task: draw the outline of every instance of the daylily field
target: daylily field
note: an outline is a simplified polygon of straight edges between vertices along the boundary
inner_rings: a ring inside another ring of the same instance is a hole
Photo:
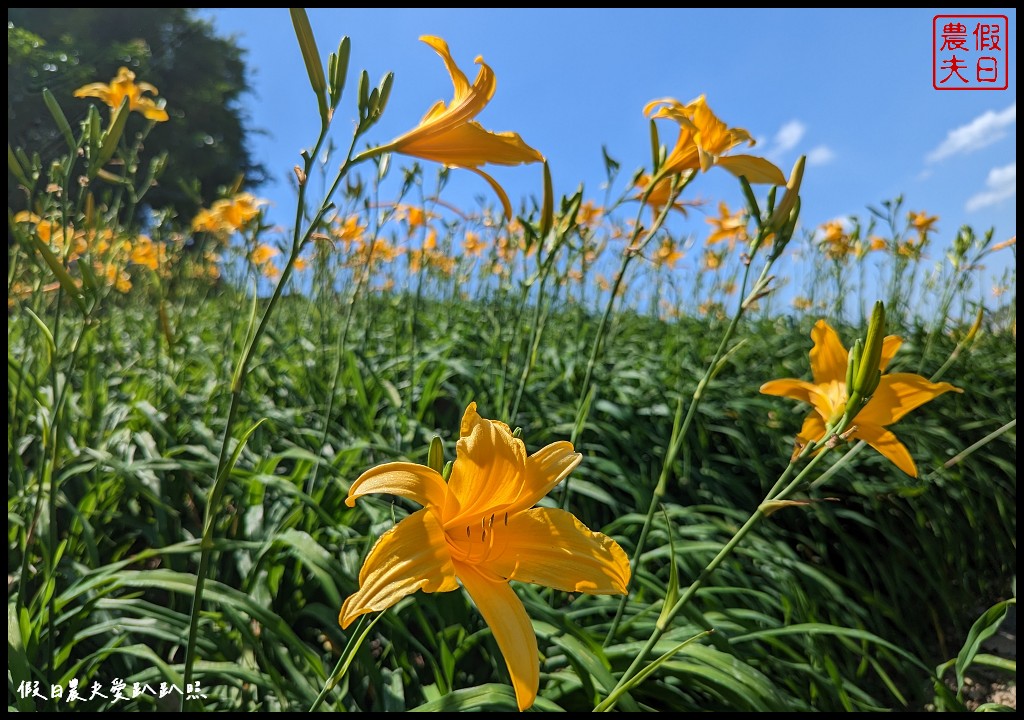
[[[684,102],[667,97],[641,108],[656,129],[651,158],[607,159],[609,193],[603,205],[553,184],[544,154],[484,110],[495,91],[495,72],[482,60],[469,72],[438,37],[421,38],[437,55],[437,103],[397,138],[381,137],[374,126],[387,108],[393,78],[345,84],[350,41],[322,55],[301,9],[291,15],[313,92],[306,108],[324,128],[295,159],[295,224],[283,229],[267,221],[268,203],[240,180],[191,218],[143,208],[167,161],[137,162],[145,139],[167,121],[170,98],[129,68],[64,94],[44,90],[49,116],[65,144],[57,161],[43,164],[34,148],[9,146],[9,181],[24,205],[9,209],[8,330],[8,705],[11,710],[840,711],[1004,709],[1000,702],[971,702],[971,687],[1015,684],[1015,655],[991,646],[1016,603],[1016,271],[1000,279],[1001,295],[981,305],[976,291],[986,261],[1015,253],[1015,237],[981,229],[939,230],[942,208],[909,208],[896,197],[855,220],[808,228],[800,222],[804,159],[785,169],[758,155],[742,118],[717,116],[712,94]],[[488,168],[534,164],[544,181],[533,198],[510,197]],[[466,208],[444,194],[448,176],[474,172],[488,202]],[[708,174],[732,178],[746,202],[735,208],[700,191]],[[91,107],[82,124],[66,120],[71,107]]]

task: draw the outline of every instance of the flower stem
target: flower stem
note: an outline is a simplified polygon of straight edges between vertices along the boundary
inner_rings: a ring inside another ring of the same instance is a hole
[[[622,696],[629,681],[639,672],[657,643],[667,631],[675,618],[720,565],[755,526],[766,516],[760,505],[719,551],[671,608],[660,617],[649,639],[601,705],[605,711],[610,711]],[[834,434],[830,431],[824,438],[816,443],[808,443],[790,463],[763,500],[761,505],[771,500],[782,500],[802,484],[831,449],[828,441]],[[819,453],[790,481],[798,462],[812,452],[821,449]],[[844,462],[849,455],[847,454],[837,464]]]
[[[574,447],[585,426],[593,402],[592,391],[593,374],[619,291],[630,263],[654,237],[663,225],[673,207],[674,200],[695,177],[697,173],[691,173],[685,177],[677,175],[673,178],[668,202],[656,216],[650,229],[645,229],[640,221],[648,196],[665,175],[658,171],[652,178],[641,196],[634,230],[629,244],[623,253],[622,261],[613,283],[605,309],[598,326],[586,368],[570,440]],[[571,476],[563,482],[562,509],[567,508],[571,487]],[[639,238],[646,233],[641,243]]]
[[[664,459],[658,482],[652,494],[651,502],[631,561],[631,578],[635,578],[641,557],[657,508],[666,492],[671,469],[682,447],[707,385],[716,373],[720,362],[744,312],[752,299],[758,296],[766,287],[771,262],[767,262],[750,294],[745,296],[751,266],[746,264],[741,285],[740,295],[742,299],[713,356],[691,397],[686,414],[683,419],[684,400],[681,396],[678,402],[669,447]],[[618,630],[629,597],[627,593],[621,598],[611,625],[605,639],[605,646],[610,642]]]
[[[229,460],[233,432],[250,362],[288,282],[301,249],[330,207],[330,199],[352,163],[351,148],[339,171],[337,177],[325,196],[320,208],[304,232],[301,232],[307,184],[300,182],[291,250],[285,266],[255,331],[243,349],[232,382],[230,403],[214,482],[207,500],[203,533],[184,662],[181,710],[185,711],[188,707],[187,694],[191,683],[196,655],[198,627],[206,581],[213,552],[216,513],[230,474]],[[312,152],[304,156],[305,176],[309,177],[313,164],[326,137],[329,126],[325,121]]]

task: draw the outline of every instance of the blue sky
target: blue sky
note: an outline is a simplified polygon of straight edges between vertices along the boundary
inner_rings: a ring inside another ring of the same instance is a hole
[[[467,76],[475,77],[474,57],[481,54],[497,75],[496,96],[478,119],[490,130],[514,130],[550,160],[557,193],[569,193],[583,182],[586,197],[601,201],[604,176],[601,146],[622,164],[624,178],[649,161],[649,134],[642,108],[649,100],[669,96],[685,102],[704,93],[712,109],[730,125],[746,128],[759,142],[753,152],[768,156],[787,172],[801,152],[810,156],[802,196],[805,228],[848,214],[867,216],[866,206],[903,194],[906,208],[940,215],[938,242],[949,243],[960,224],[996,228],[997,240],[1016,235],[1016,14],[1014,9],[962,10],[964,14],[1008,15],[1009,85],[1007,90],[939,91],[932,88],[932,21],[935,14],[956,14],[958,10],[850,10],[652,9],[624,10],[502,9],[309,9],[309,17],[324,60],[343,34],[352,37],[348,90],[339,107],[334,139],[347,141],[357,73],[365,67],[374,83],[388,70],[396,74],[388,109],[368,140],[383,143],[414,126],[434,101],[451,99],[451,84],[439,57],[417,38],[426,33],[444,37]],[[208,9],[201,12],[222,34],[235,36],[247,53],[253,91],[244,102],[255,134],[253,152],[277,180],[259,191],[273,201],[270,219],[287,226],[294,199],[287,179],[301,149],[315,141],[319,120],[288,14],[285,9]],[[513,201],[539,193],[541,182],[538,166],[494,169]],[[737,184],[725,172],[712,172],[693,185],[697,197],[739,206],[741,199]],[[444,196],[457,201],[490,194],[482,179],[457,172]],[[1014,261],[1005,250],[992,264],[1004,266]],[[692,231],[704,236],[708,226],[695,218]],[[665,128],[662,142],[672,144],[676,131]]]

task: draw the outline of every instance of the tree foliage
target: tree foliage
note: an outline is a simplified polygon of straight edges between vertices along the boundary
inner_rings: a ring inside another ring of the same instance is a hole
[[[158,186],[145,197],[149,207],[173,207],[186,222],[200,204],[207,204],[218,195],[218,188],[234,185],[240,174],[246,187],[260,184],[266,171],[252,159],[247,138],[252,131],[240,101],[248,89],[244,52],[232,38],[218,37],[210,23],[197,18],[193,8],[8,8],[8,141],[13,146],[40,153],[44,167],[65,148],[42,98],[41,90],[51,89],[72,125],[84,119],[91,100],[73,98],[74,89],[91,82],[109,82],[123,65],[135,72],[139,80],[155,84],[171,118],[151,131],[139,160],[144,166],[161,152],[172,150]],[[24,200],[13,195],[9,181],[9,208],[24,206]]]

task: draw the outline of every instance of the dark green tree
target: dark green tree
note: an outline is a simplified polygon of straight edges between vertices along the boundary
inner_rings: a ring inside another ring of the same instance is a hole
[[[218,188],[232,186],[240,175],[246,188],[258,185],[265,179],[265,169],[253,160],[246,138],[252,131],[239,100],[248,90],[244,51],[230,38],[217,37],[211,24],[196,17],[194,8],[8,8],[9,69],[8,96],[9,145],[41,154],[43,164],[67,150],[43,101],[41,91],[50,88],[72,125],[84,119],[90,102],[100,104],[96,99],[75,99],[74,90],[90,82],[109,82],[123,65],[135,72],[138,80],[156,85],[171,119],[156,126],[146,139],[140,167],[166,150],[169,162],[157,185],[144,199],[149,207],[173,207],[186,224],[201,203],[207,204],[217,196]],[[17,195],[9,176],[9,208],[24,207],[24,197]],[[135,113],[129,128],[142,126],[143,118]]]

